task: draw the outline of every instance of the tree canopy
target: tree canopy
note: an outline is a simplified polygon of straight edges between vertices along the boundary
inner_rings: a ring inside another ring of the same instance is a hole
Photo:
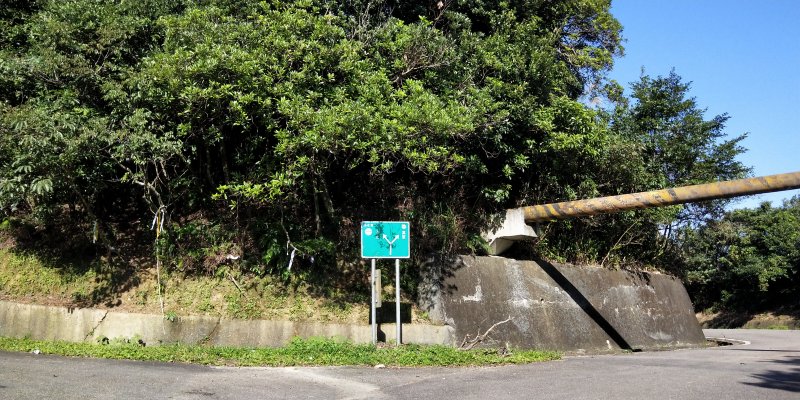
[[[698,307],[702,308],[715,307],[719,309],[744,309],[749,310],[772,309],[782,306],[799,306],[798,295],[800,291],[800,197],[796,196],[777,208],[765,202],[758,208],[729,211],[720,219],[694,230],[686,230],[681,249],[685,252],[685,279]]]
[[[359,220],[403,219],[413,222],[415,253],[420,260],[435,252],[481,252],[480,233],[503,208],[739,177],[749,172],[736,158],[742,136],[725,140],[725,115],[707,119],[678,74],[661,77],[642,76],[629,99],[606,75],[621,52],[621,26],[610,12],[610,0],[490,1],[299,0],[295,1],[40,0],[11,2],[0,14],[0,207],[5,215],[39,227],[75,230],[74,239],[112,246],[128,231],[144,232],[157,212],[170,216],[167,250],[178,254],[196,248],[208,260],[230,252],[242,253],[242,266],[262,272],[284,265],[292,247],[307,268],[337,268],[337,260],[355,259]],[[693,207],[643,211],[551,225],[534,251],[572,261],[653,263],[665,257],[670,228],[720,213],[721,202]],[[209,263],[199,259],[181,264],[186,269],[209,268]],[[598,107],[586,99],[601,99],[606,106]]]

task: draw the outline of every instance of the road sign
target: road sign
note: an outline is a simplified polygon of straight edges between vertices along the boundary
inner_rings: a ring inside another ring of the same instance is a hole
[[[405,259],[410,258],[410,224],[406,221],[363,221],[361,224],[361,258],[377,259],[382,258],[387,259]]]

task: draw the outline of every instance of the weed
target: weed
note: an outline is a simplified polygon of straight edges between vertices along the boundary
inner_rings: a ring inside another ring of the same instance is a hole
[[[766,327],[763,329],[776,330],[790,330],[790,327],[786,325],[771,325]]]
[[[176,315],[212,313],[225,318],[253,319],[258,318],[300,321],[351,322],[367,323],[369,295],[347,289],[327,287],[322,283],[310,290],[311,284],[293,279],[286,282],[275,276],[257,276],[240,272],[228,266],[222,266],[216,269],[222,276],[187,276],[175,271],[163,270],[161,275],[166,304]],[[112,267],[101,265],[101,260],[88,264],[65,265],[54,260],[8,249],[0,249],[0,294],[7,298],[40,304],[67,304],[82,307],[90,307],[104,302],[112,294],[123,301],[116,306],[118,311],[143,312],[161,315],[154,270],[146,268],[138,269],[129,286],[121,287],[107,270]],[[231,276],[235,277],[236,283],[232,283]]]
[[[260,317],[261,315],[258,305],[254,300],[246,298],[239,294],[230,294],[224,297],[227,303],[227,313],[234,318],[245,319],[252,319]]]
[[[209,298],[204,298],[198,306],[197,309],[201,312],[211,312],[215,310],[214,306],[211,302]]]
[[[35,256],[27,254],[22,254],[6,249],[0,249],[0,293],[12,296],[53,296],[66,295],[74,298],[73,293],[77,293],[82,298],[88,295],[98,283],[92,271],[77,272],[70,270],[69,265],[58,268],[48,266],[43,260]]]
[[[424,321],[428,322],[431,321],[430,317],[428,312],[424,311],[420,311],[416,313],[415,312],[416,319],[420,321]]]
[[[495,349],[479,349],[464,351],[447,346],[407,345],[378,348],[367,344],[355,344],[341,340],[323,338],[293,339],[284,347],[274,348],[219,347],[177,344],[157,346],[143,346],[141,340],[103,340],[100,344],[51,341],[41,341],[0,337],[0,350],[26,352],[39,349],[41,353],[53,355],[191,363],[210,365],[255,366],[302,366],[345,365],[430,366],[461,366],[519,364],[555,360],[560,359],[560,354],[555,352],[528,350],[519,350],[501,354]]]
[[[83,288],[81,288],[72,293],[71,297],[72,299],[73,304],[82,304],[86,303],[89,299],[88,295]]]
[[[139,305],[143,306],[147,304],[148,296],[148,292],[144,290],[140,290],[138,291],[137,291],[135,296],[136,298],[135,302]]]
[[[176,322],[178,318],[177,314],[173,311],[168,311],[164,316],[165,320],[166,320],[170,322]]]

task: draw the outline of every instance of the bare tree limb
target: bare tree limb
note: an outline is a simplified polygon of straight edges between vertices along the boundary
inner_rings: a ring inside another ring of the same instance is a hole
[[[501,321],[494,324],[489,328],[481,335],[481,334],[476,335],[474,338],[470,339],[470,335],[467,334],[459,347],[459,350],[469,350],[486,339],[489,333],[495,328],[500,325],[510,322],[513,319],[509,316],[506,320]]]

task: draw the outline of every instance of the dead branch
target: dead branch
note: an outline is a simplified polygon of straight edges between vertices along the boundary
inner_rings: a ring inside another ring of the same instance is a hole
[[[229,273],[227,274],[229,279],[235,286],[240,292],[243,297],[247,300],[249,300],[246,293],[237,281],[232,274]]]
[[[511,321],[513,319],[509,316],[506,320],[501,321],[494,324],[489,328],[481,335],[481,334],[476,335],[474,338],[470,339],[470,335],[467,334],[459,347],[459,350],[469,350],[486,339],[489,333],[496,327]]]

